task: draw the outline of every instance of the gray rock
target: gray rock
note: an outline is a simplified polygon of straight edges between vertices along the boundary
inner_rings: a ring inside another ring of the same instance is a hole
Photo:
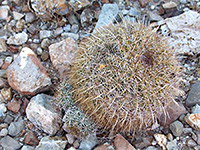
[[[125,10],[127,9],[123,10],[122,9],[122,13],[124,16],[128,14],[129,12],[129,10]]]
[[[189,92],[188,97],[186,100],[186,104],[188,107],[193,106],[197,104],[199,104],[200,106],[200,91],[199,93],[200,89],[200,81],[197,82],[191,85],[191,88]]]
[[[181,4],[186,4],[187,2],[187,0],[179,0]]]
[[[43,94],[39,94],[36,96],[32,97],[26,109],[27,118],[36,126],[43,130],[45,132],[51,135],[54,135],[60,128],[62,122],[61,121],[61,115],[58,108],[52,105],[53,98],[50,96]]]
[[[131,7],[131,9],[130,9],[128,14],[130,14],[128,15],[132,17],[136,17],[141,14],[140,13],[136,8]]]
[[[73,24],[71,30],[71,32],[76,33],[79,31],[79,25],[75,24]]]
[[[190,139],[187,141],[187,146],[189,147],[193,147],[197,145],[197,144],[194,140]]]
[[[178,148],[177,142],[176,139],[175,140],[168,142],[166,146],[167,150],[177,150]]]
[[[125,15],[124,20],[132,22],[136,22],[136,18],[134,17],[126,16]]]
[[[40,38],[40,40],[47,38],[50,38],[52,35],[52,31],[46,30],[41,30],[39,34]]]
[[[150,146],[145,149],[146,150],[159,150],[159,149],[153,146]]]
[[[72,145],[73,144],[75,139],[73,135],[71,134],[66,134],[66,136],[68,143]]]
[[[26,43],[26,42],[28,39],[28,34],[27,34],[24,32],[20,33],[18,33],[13,36],[9,37],[7,41],[7,44],[17,45],[21,45],[25,43]]]
[[[26,47],[24,48],[23,48],[19,55],[17,57],[8,68],[7,71],[7,76],[9,84],[13,89],[21,93],[22,94],[26,94],[35,95],[36,93],[46,89],[51,85],[51,80],[48,76],[46,69],[44,68],[34,52],[30,49]]]
[[[35,148],[31,146],[25,145],[20,149],[23,150],[35,150]]]
[[[97,138],[95,134],[90,134],[92,135],[88,135],[87,138],[81,141],[79,149],[82,150],[92,150],[92,149],[97,143]]]
[[[51,43],[49,39],[45,38],[47,39],[43,39],[41,43],[41,47],[44,49],[48,49],[48,47],[50,44]]]
[[[67,140],[64,139],[59,137],[50,137],[46,136],[48,137],[43,137],[40,141],[39,145],[34,149],[36,150],[64,150],[67,143]]]
[[[1,70],[0,68],[0,77],[5,78],[6,78],[6,70]]]
[[[150,11],[148,11],[148,15],[150,22],[163,20],[163,18],[158,14],[154,12]]]
[[[8,130],[8,134],[12,136],[17,136],[22,130],[23,128],[24,130],[24,122],[25,121],[21,120],[17,122],[13,122],[9,125]]]
[[[21,146],[21,144],[17,141],[9,136],[6,136],[2,138],[0,142],[2,147],[6,150],[16,150],[20,148]]]
[[[6,115],[5,112],[6,114],[7,109],[4,103],[1,104],[0,102],[0,122],[2,122]]]
[[[6,136],[8,134],[8,130],[5,128],[4,128],[0,130],[0,137]]]
[[[70,38],[73,38],[74,40],[78,40],[79,38],[79,34],[71,33],[65,32],[60,35],[64,38],[72,37]]]
[[[80,17],[81,23],[82,26],[85,27],[90,26],[88,25],[92,24],[92,20],[95,18],[95,14],[93,10],[88,8],[87,10],[87,8],[82,11],[84,12],[82,12]]]
[[[170,129],[173,134],[173,135],[177,137],[177,136],[181,136],[181,135],[183,131],[183,124],[179,121],[178,120],[170,124]]]
[[[99,16],[99,18],[94,30],[95,32],[95,29],[100,28],[111,23],[115,20],[118,15],[119,11],[118,5],[116,4],[104,4],[102,8],[101,12]]]
[[[4,120],[4,122],[10,124],[14,119],[11,115],[7,114]]]
[[[34,14],[30,12],[25,15],[25,19],[26,23],[30,23],[34,22],[36,18]]]
[[[65,25],[65,27],[63,27],[64,31],[66,32],[70,32],[71,30],[71,26],[72,25],[69,24]]]
[[[79,24],[78,18],[73,14],[72,14],[67,17],[67,18],[69,22],[71,25],[75,24]]]
[[[53,33],[54,37],[55,37],[61,34],[62,32],[63,34],[63,28],[62,27],[58,27]]]
[[[200,107],[197,103],[192,109],[192,111],[190,111],[194,114],[200,114]]]
[[[7,50],[7,46],[4,39],[0,39],[0,52],[6,52]]]

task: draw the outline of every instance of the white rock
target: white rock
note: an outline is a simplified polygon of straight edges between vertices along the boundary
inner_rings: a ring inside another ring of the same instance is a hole
[[[7,46],[4,39],[0,39],[0,52],[6,52],[7,50]]]
[[[154,136],[159,146],[160,145],[161,146],[163,150],[166,150],[167,138],[165,135],[157,133],[158,134],[154,134]]]
[[[35,21],[36,18],[34,14],[32,13],[28,13],[25,15],[25,19],[26,23],[33,23],[31,22]]]
[[[25,145],[24,145],[21,150],[35,150],[35,148],[31,146]]]
[[[45,132],[51,135],[54,135],[60,128],[62,122],[61,121],[61,116],[59,111],[56,107],[52,105],[52,100],[54,99],[50,96],[43,94],[38,94],[38,95],[31,98],[30,102],[27,107],[26,110],[27,117],[33,124],[41,129]]]
[[[26,42],[28,39],[28,34],[27,34],[24,32],[16,34],[15,35],[8,38],[7,43],[8,44],[17,45],[21,45],[25,43],[26,43]]]
[[[51,37],[52,35],[52,31],[46,30],[41,30],[39,34],[40,38],[40,40]]]
[[[43,137],[40,141],[39,145],[34,149],[37,150],[64,150],[67,143],[67,140],[63,139],[59,137]]]
[[[175,47],[175,52],[178,54],[184,54],[191,55],[200,53],[200,29],[200,15],[199,13],[195,11],[189,10],[178,16],[172,17],[173,18],[168,18],[163,21],[162,21],[157,24],[160,24],[164,22],[168,29],[164,28],[163,30],[161,27],[162,32],[167,31],[169,28],[169,33],[171,34],[170,45],[173,47]]]
[[[7,109],[4,103],[0,103],[0,121],[4,119],[2,118],[4,118],[6,114],[4,113],[8,110]]]
[[[48,76],[46,69],[44,68],[34,52],[30,49],[26,47],[22,49],[22,50],[15,60],[9,66],[7,70],[7,76],[9,84],[12,88],[23,94],[27,94],[34,95],[38,92],[39,92],[46,89],[44,88],[48,88],[51,84],[51,80]]]
[[[0,20],[6,20],[8,18],[8,14],[9,6],[8,7],[2,6],[0,6]]]
[[[8,130],[5,128],[3,128],[0,132],[0,137],[5,136],[8,134]]]
[[[15,20],[19,20],[24,17],[24,14],[23,14],[13,11],[13,16]]]
[[[192,112],[194,114],[199,114],[200,116],[200,107],[197,103],[192,109],[191,113]]]

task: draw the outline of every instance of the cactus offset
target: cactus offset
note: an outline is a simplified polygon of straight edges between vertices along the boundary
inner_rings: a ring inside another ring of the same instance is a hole
[[[94,121],[106,129],[107,129],[117,132],[128,132],[143,129],[153,124],[161,113],[165,111],[165,107],[174,99],[173,90],[177,81],[177,77],[179,70],[176,59],[173,54],[174,50],[170,49],[166,39],[152,30],[140,24],[125,21],[120,24],[114,25],[112,24],[98,30],[88,38],[81,43],[76,55],[76,59],[73,64],[70,79],[71,84],[73,88],[73,96],[75,100],[79,105],[88,115],[92,117]]]

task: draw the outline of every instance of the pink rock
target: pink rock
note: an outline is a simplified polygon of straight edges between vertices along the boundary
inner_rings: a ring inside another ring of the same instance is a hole
[[[6,20],[8,17],[8,8],[3,6],[1,6],[0,9],[0,20]]]
[[[53,44],[49,46],[49,50],[50,58],[52,62],[54,67],[59,70],[60,78],[62,79],[66,78],[67,71],[69,71],[70,67],[71,64],[75,54],[74,55],[76,47],[75,40],[69,37],[69,38],[66,39],[60,42]]]
[[[124,137],[119,134],[118,134],[114,141],[114,143],[116,150],[136,150]]]
[[[166,111],[167,114],[165,115],[163,112],[159,118],[159,121],[160,125],[165,126],[167,126],[178,118],[181,114],[185,114],[186,112],[186,110],[184,106],[183,105],[183,104],[178,103],[174,101],[172,102],[167,106]]]
[[[94,149],[95,150],[114,150],[114,149],[110,144],[106,143],[104,143],[104,144],[99,146]]]
[[[7,107],[7,109],[15,113],[18,113],[20,109],[22,102],[21,100],[17,100],[15,97],[11,102],[8,102]]]
[[[21,52],[17,57],[11,64],[8,68],[7,71],[7,76],[9,85],[15,90],[25,95],[27,94],[34,95],[39,92],[43,91],[48,88],[51,84],[51,80],[48,76],[46,69],[44,68],[34,52],[30,49],[26,47],[27,48],[23,48]]]

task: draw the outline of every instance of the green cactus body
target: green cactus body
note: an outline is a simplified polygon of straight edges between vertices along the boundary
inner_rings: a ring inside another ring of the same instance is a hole
[[[70,79],[73,90],[73,98],[79,105],[84,112],[85,112],[99,125],[107,129],[117,132],[126,132],[139,130],[148,127],[154,123],[162,112],[165,111],[165,107],[174,99],[173,90],[177,81],[177,76],[179,69],[177,62],[173,54],[173,50],[169,48],[166,38],[165,39],[154,31],[140,24],[124,21],[123,23],[115,25],[111,24],[98,30],[88,38],[81,42],[76,55],[76,59],[73,64]]]

